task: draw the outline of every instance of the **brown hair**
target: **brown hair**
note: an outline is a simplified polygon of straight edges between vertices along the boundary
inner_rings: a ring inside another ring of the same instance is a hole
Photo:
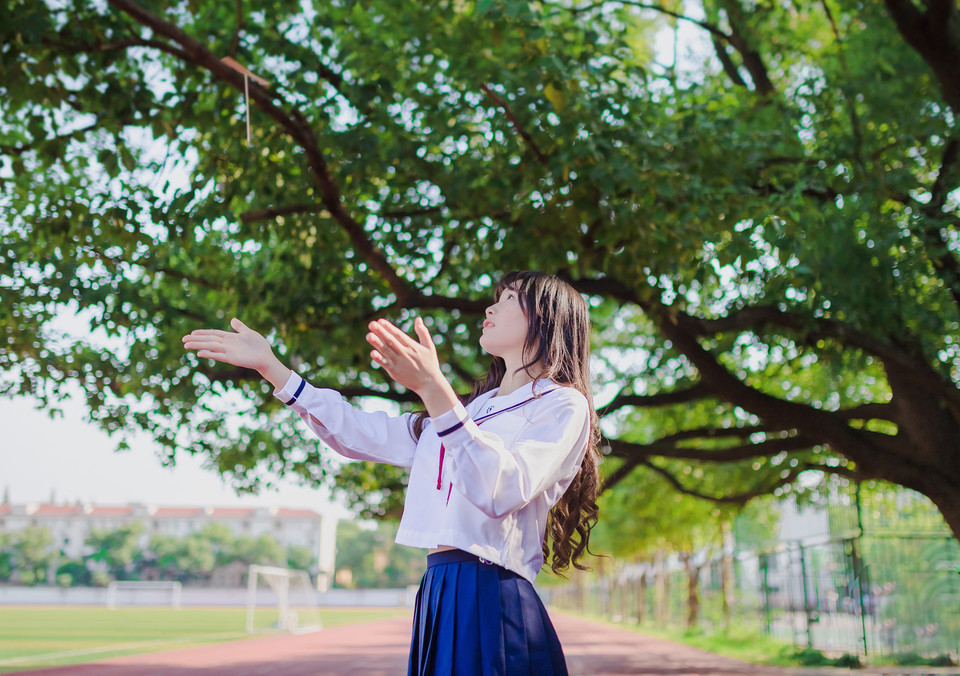
[[[506,274],[498,283],[495,292],[495,302],[508,287],[516,290],[521,307],[527,319],[527,329],[522,354],[531,356],[530,361],[521,367],[537,380],[548,379],[578,390],[586,397],[590,414],[590,433],[587,450],[578,473],[559,501],[550,512],[543,544],[543,555],[554,573],[559,574],[572,564],[579,569],[588,569],[579,562],[588,550],[589,533],[597,521],[598,509],[596,502],[599,486],[600,432],[589,381],[590,325],[587,305],[582,296],[571,285],[557,277],[533,271],[520,271]],[[506,371],[504,359],[495,356],[484,379],[478,380],[464,403],[468,403],[480,395],[499,386]],[[419,438],[426,415],[425,411],[415,418],[413,434]],[[533,368],[543,369],[539,374],[530,373]]]

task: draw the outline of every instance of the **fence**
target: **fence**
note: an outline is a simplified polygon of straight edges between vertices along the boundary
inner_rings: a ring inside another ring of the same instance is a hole
[[[685,627],[695,609],[698,626],[715,629],[727,626],[753,628],[802,648],[811,647],[832,654],[846,653],[885,657],[915,653],[925,657],[960,655],[960,545],[944,527],[905,530],[918,524],[914,518],[884,520],[889,509],[865,513],[857,496],[849,503],[828,506],[830,535],[783,543],[760,552],[728,552],[725,556],[663,555],[652,561],[618,565],[604,576],[579,576],[569,586],[547,590],[552,606],[628,621]]]

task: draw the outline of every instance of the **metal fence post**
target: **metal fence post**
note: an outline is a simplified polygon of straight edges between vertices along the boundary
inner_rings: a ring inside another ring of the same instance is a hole
[[[809,597],[807,582],[807,571],[804,545],[799,545],[799,552],[801,571],[801,583],[803,591],[804,612],[807,643],[807,648],[813,648],[814,643],[812,635],[811,620],[812,610]]]
[[[857,481],[855,487],[855,501],[858,529],[858,533],[853,542],[853,561],[855,574],[858,584],[858,588],[861,622],[861,628],[864,656],[868,656],[868,646],[866,621],[867,611],[864,601],[864,584],[865,568],[862,557],[862,541],[864,534],[863,519],[861,499],[861,483]]]
[[[767,635],[771,635],[771,616],[769,592],[768,577],[769,554],[765,553],[760,556],[760,561],[762,576],[762,586],[766,631]]]

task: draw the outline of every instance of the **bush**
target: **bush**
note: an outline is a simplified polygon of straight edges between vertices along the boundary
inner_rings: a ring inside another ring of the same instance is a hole
[[[68,586],[89,586],[91,583],[91,573],[82,560],[76,559],[69,559],[58,567],[57,572],[57,580],[59,585],[60,575],[69,575],[72,583]]]
[[[923,666],[946,667],[956,666],[956,663],[949,654],[942,654],[932,658],[927,658],[914,651],[909,652],[899,653],[891,655],[890,660],[892,663],[900,666]]]
[[[862,666],[859,656],[846,653],[836,658],[828,658],[821,650],[807,648],[799,651],[795,651],[792,655],[792,658],[805,667],[822,666],[853,668],[861,668]]]

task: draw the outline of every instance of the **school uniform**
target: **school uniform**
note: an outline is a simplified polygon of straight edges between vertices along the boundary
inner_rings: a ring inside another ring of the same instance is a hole
[[[334,390],[314,388],[295,373],[275,395],[293,409],[326,444],[345,457],[397,465],[411,469],[396,543],[430,549],[446,544],[457,549],[432,554],[417,597],[409,673],[419,675],[476,674],[501,676],[567,674],[562,650],[546,612],[532,584],[543,563],[542,542],[549,513],[578,472],[590,440],[590,415],[586,398],[579,391],[545,380],[529,384],[499,398],[495,389],[436,417],[426,419],[419,441],[412,437],[413,414],[393,416],[380,412],[362,412],[348,403]]]

